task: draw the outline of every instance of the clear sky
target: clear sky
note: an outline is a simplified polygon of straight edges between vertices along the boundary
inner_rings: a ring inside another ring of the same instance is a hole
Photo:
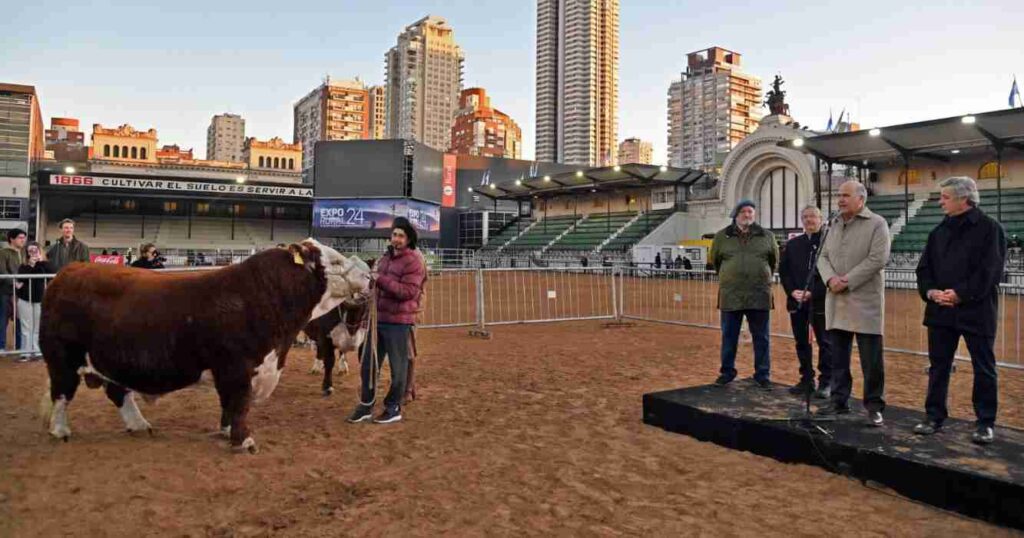
[[[14,16],[0,22],[0,81],[36,85],[47,125],[51,116],[77,116],[88,134],[93,123],[158,129],[160,142],[195,148],[197,157],[205,155],[205,134],[211,115],[225,111],[244,115],[248,136],[292,138],[292,104],[316,86],[325,75],[382,83],[384,75],[383,56],[403,27],[430,13],[447,18],[465,54],[465,84],[487,88],[494,106],[511,115],[524,129],[524,158],[533,157],[536,3],[531,0],[308,0],[297,2],[171,0],[152,6],[118,0],[99,0],[79,5],[65,1],[39,0],[6,5],[3,12]],[[784,76],[793,117],[819,129],[845,106],[865,128],[1005,108],[1014,73],[1024,87],[1024,1],[933,2],[927,7],[910,7],[907,2],[870,0],[813,2],[781,0],[776,4],[723,0],[712,2],[621,0],[619,139],[635,136],[654,142],[656,162],[664,161],[667,135],[666,91],[684,67],[686,53],[717,45],[742,53],[745,69],[769,82],[777,72]]]

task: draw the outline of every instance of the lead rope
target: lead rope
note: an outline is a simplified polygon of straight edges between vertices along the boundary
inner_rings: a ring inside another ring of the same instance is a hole
[[[378,358],[378,336],[377,327],[378,323],[377,300],[377,289],[374,284],[368,303],[369,315],[369,340],[368,345],[370,345],[371,374],[368,383],[368,388],[372,392],[373,397],[370,402],[362,402],[360,397],[360,405],[374,407],[378,398],[377,387],[379,384],[380,370],[381,370]]]

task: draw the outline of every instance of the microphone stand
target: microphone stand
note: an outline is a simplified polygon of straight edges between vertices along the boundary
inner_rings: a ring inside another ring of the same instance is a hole
[[[809,259],[808,272],[803,289],[803,297],[807,297],[817,272],[817,264],[830,230],[832,221],[837,217],[838,211],[833,211],[823,223],[818,244],[812,246],[812,253]],[[812,391],[805,391],[804,396],[804,414],[794,418],[799,420],[802,428],[816,430],[821,434],[831,437],[831,432],[819,426],[817,422],[835,421],[834,417],[816,417],[811,414],[810,404]],[[812,300],[803,300],[797,303],[797,307],[793,312],[798,312],[807,304],[809,318],[812,328],[814,322],[813,297]]]

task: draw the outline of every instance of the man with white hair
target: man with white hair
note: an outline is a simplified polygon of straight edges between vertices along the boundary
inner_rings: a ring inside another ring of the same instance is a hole
[[[868,414],[868,425],[879,427],[883,425],[884,387],[883,331],[884,323],[884,268],[890,254],[890,239],[887,221],[866,207],[867,192],[863,184],[856,181],[847,181],[840,186],[838,200],[839,217],[833,222],[818,262],[818,270],[828,289],[826,300],[826,323],[832,346],[832,361],[831,405],[819,410],[821,415],[837,415],[849,413],[848,401],[852,391],[851,359],[853,338],[857,339],[864,380],[863,402]]]
[[[916,271],[919,294],[927,304],[923,324],[928,327],[929,359],[930,363],[928,389],[925,405],[927,419],[914,428],[915,434],[928,435],[938,432],[948,415],[947,396],[952,364],[961,336],[965,340],[972,362],[974,378],[972,399],[976,416],[976,429],[971,440],[981,445],[993,442],[997,403],[997,373],[993,349],[998,315],[998,288],[1004,269],[1007,247],[1005,233],[1001,225],[977,207],[980,200],[975,181],[967,177],[952,177],[941,182],[940,204],[946,216],[930,233]]]

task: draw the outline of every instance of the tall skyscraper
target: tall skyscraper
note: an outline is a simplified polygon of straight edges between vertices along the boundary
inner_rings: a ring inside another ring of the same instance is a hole
[[[536,160],[590,166],[614,165],[616,156],[619,42],[619,0],[538,0],[537,45],[537,91]]]
[[[323,84],[313,90],[294,105],[294,130],[293,143],[301,143],[302,151],[302,174],[304,183],[311,183],[314,164],[314,151],[316,141],[357,140],[370,138],[370,112],[368,91],[360,80],[342,81],[333,80],[328,77]]]
[[[226,113],[213,116],[207,131],[207,143],[206,160],[229,162],[243,162],[243,149],[245,137],[245,120],[239,115]]]
[[[521,129],[508,115],[491,107],[490,99],[483,88],[470,88],[463,91],[460,96],[460,105],[452,129],[450,153],[517,159],[521,159]]]
[[[370,125],[369,130],[371,138],[376,140],[385,139],[387,119],[386,110],[387,110],[386,93],[386,87],[381,84],[376,86],[372,86],[368,89],[370,114]]]
[[[433,148],[443,151],[449,149],[452,123],[457,108],[462,82],[464,55],[454,39],[453,30],[442,17],[427,16],[404,29],[397,39],[397,44],[386,53],[387,138],[413,139]]]
[[[645,141],[638,138],[629,138],[624,140],[619,144],[618,153],[618,164],[653,164],[653,147],[651,142]]]
[[[743,72],[740,68],[741,54],[717,47],[687,54],[687,68],[679,80],[671,83],[668,99],[669,119],[668,151],[671,166],[695,168],[712,172],[721,167],[727,153],[744,138],[756,130],[761,119],[762,90],[760,78]]]

